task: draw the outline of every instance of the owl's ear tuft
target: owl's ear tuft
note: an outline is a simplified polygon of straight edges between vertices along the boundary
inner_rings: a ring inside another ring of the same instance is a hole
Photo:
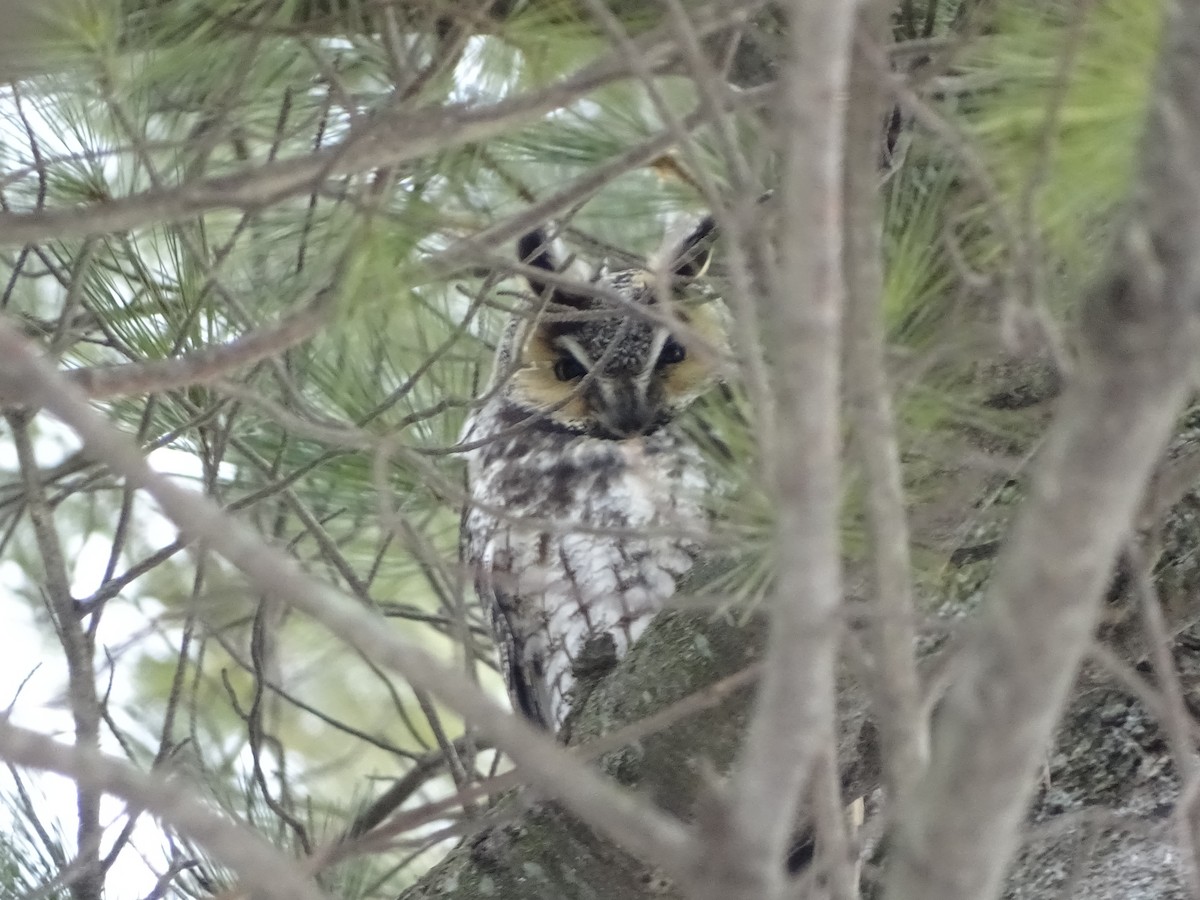
[[[531,267],[553,274],[559,274],[563,265],[556,260],[551,245],[551,240],[544,230],[538,229],[523,235],[517,242],[517,256],[519,261]],[[531,274],[525,276],[531,290],[540,298],[548,296],[554,303],[579,309],[586,304],[586,297],[576,295],[558,286],[552,285]]]
[[[674,248],[669,257],[669,270],[674,277],[685,280],[697,278],[704,274],[712,260],[714,245],[719,233],[715,219],[710,215],[704,217]]]
[[[685,280],[697,278],[704,275],[713,259],[714,246],[722,235],[714,217],[710,214],[701,219],[695,226],[674,248],[668,257],[668,270],[676,279]],[[759,196],[757,202],[760,212],[756,215],[769,216],[773,214],[772,203],[774,191],[767,191]]]
[[[551,248],[551,242],[547,234],[541,229],[537,229],[520,237],[517,246],[517,256],[519,261],[535,268],[554,273],[558,271]],[[532,278],[528,278],[531,288],[540,295],[545,292],[547,285],[543,282],[537,282]]]

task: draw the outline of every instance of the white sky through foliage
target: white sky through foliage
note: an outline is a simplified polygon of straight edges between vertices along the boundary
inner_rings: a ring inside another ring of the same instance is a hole
[[[0,639],[0,702],[10,713],[12,722],[71,744],[74,726],[66,698],[66,670],[61,649],[56,643],[44,613],[39,611],[38,585],[30,582],[30,572],[12,560],[0,560],[0,596],[5,597],[5,626]],[[133,686],[126,680],[128,669],[122,665],[107,666],[106,651],[120,661],[123,647],[146,628],[146,614],[127,600],[138,593],[136,581],[124,595],[106,604],[97,637],[97,686],[109,690],[109,708],[117,722],[139,740],[157,742],[157,736],[138,733],[142,727],[122,713],[134,698]],[[146,896],[156,884],[155,871],[164,869],[164,836],[148,815],[141,815],[128,848],[118,856],[106,882],[106,896],[112,900],[129,900]],[[77,823],[74,782],[53,774],[21,772],[21,778],[44,827],[71,852]],[[62,527],[72,519],[59,516],[60,537],[70,569],[71,594],[76,600],[90,595],[102,580],[112,537],[69,532]],[[41,468],[51,468],[78,450],[78,443],[71,433],[48,417],[41,417],[35,451]],[[200,475],[197,461],[187,453],[162,448],[150,454],[149,461],[158,470],[192,483]],[[133,527],[160,546],[175,540],[177,531],[165,518],[148,508],[140,510]],[[102,823],[105,827],[105,851],[126,824],[125,803],[107,796],[102,804]],[[9,439],[0,437],[0,469],[17,472],[16,454]],[[124,757],[121,748],[106,728],[102,727],[102,749],[113,756]],[[0,793],[13,797],[17,786],[10,772],[0,770]],[[0,812],[11,820],[7,832],[16,834],[16,825],[9,810]]]

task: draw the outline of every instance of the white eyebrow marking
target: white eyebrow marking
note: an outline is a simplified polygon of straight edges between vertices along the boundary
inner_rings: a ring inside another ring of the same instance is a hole
[[[615,395],[611,384],[595,372],[595,363],[576,340],[568,336],[561,336],[555,339],[555,343],[559,349],[566,350],[582,365],[587,369],[586,383],[591,384],[598,388],[606,404],[610,406],[615,405]],[[583,382],[572,391],[576,394],[581,393],[583,388]]]
[[[561,348],[567,350],[573,357],[590,371],[595,365],[595,361],[591,359],[578,341],[568,336],[561,336],[555,339],[555,344]]]
[[[646,365],[636,378],[636,382],[644,394],[646,387],[655,373],[658,360],[667,341],[671,339],[671,333],[665,329],[655,331]]]

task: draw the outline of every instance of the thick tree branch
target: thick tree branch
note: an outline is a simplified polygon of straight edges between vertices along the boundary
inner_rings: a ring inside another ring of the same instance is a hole
[[[766,629],[760,618],[740,627],[721,617],[689,612],[684,609],[660,615],[614,672],[595,688],[575,726],[571,742],[590,757],[592,746],[611,745],[615,733],[642,732],[641,723],[660,725],[600,757],[599,765],[607,774],[653,798],[661,807],[682,817],[691,817],[715,773],[725,773],[732,764],[747,723],[750,691],[744,683],[729,692],[723,686],[741,683],[748,666],[761,657]],[[570,897],[582,892],[599,900],[648,900],[685,897],[685,888],[585,827],[558,803],[540,802],[524,790],[502,801],[477,831],[403,896],[403,900],[438,897],[456,900],[522,900]],[[869,790],[877,775],[872,732],[865,724],[866,702],[857,692],[847,691],[841,711],[839,761],[843,781],[851,791]],[[689,581],[699,589],[713,576],[713,569],[704,568]]]
[[[931,761],[917,796],[896,814],[900,827],[886,894],[892,900],[979,900],[997,896],[1035,783],[1035,775],[1095,624],[1100,598],[1119,547],[1129,533],[1143,490],[1192,384],[1200,305],[1200,87],[1200,2],[1186,0],[1169,4],[1160,72],[1144,145],[1137,201],[1120,242],[1115,273],[1096,288],[1086,305],[1084,353],[1036,465],[1030,495],[998,563],[977,636],[962,655],[958,679],[947,694],[935,725]]]
[[[835,677],[842,589],[838,521],[840,502],[839,354],[843,288],[841,206],[843,174],[844,104],[855,4],[822,0],[795,0],[788,11],[789,56],[776,109],[777,142],[782,154],[781,217],[771,291],[762,314],[768,354],[776,367],[776,424],[773,446],[766,448],[768,477],[778,511],[776,526],[777,587],[770,600],[771,629],[763,676],[753,719],[730,786],[728,815],[709,829],[710,839],[693,893],[697,898],[758,900],[782,896],[786,888],[782,864],[794,829],[802,790],[818,755],[833,746]]]
[[[598,900],[623,900],[680,895],[668,873],[647,864],[585,826],[560,804],[540,801],[524,789],[507,798],[467,840],[403,899],[449,896],[462,900],[516,900],[570,896],[568,885],[585,884]],[[757,625],[741,628],[700,616],[679,613],[660,616],[612,675],[589,696],[587,707],[576,723],[573,739],[584,750],[600,736],[656,713],[717,681],[740,672],[753,661],[763,630]],[[599,766],[613,777],[647,795],[679,816],[689,816],[706,770],[723,771],[728,767],[744,726],[747,692],[744,688],[698,716],[693,715],[601,757]]]

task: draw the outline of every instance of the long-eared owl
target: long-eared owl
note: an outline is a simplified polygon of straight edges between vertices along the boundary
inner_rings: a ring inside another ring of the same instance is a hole
[[[498,347],[493,375],[465,431],[470,505],[464,514],[462,552],[482,603],[490,609],[505,678],[515,709],[557,733],[569,713],[583,667],[610,664],[624,654],[677,589],[680,579],[694,566],[708,527],[708,475],[700,452],[684,431],[677,415],[716,381],[727,338],[719,310],[713,302],[685,303],[688,287],[704,270],[716,230],[707,218],[672,251],[661,271],[628,269],[598,276],[589,284],[567,287],[541,230],[519,241],[519,259],[549,277],[527,279],[538,301],[509,324]]]

